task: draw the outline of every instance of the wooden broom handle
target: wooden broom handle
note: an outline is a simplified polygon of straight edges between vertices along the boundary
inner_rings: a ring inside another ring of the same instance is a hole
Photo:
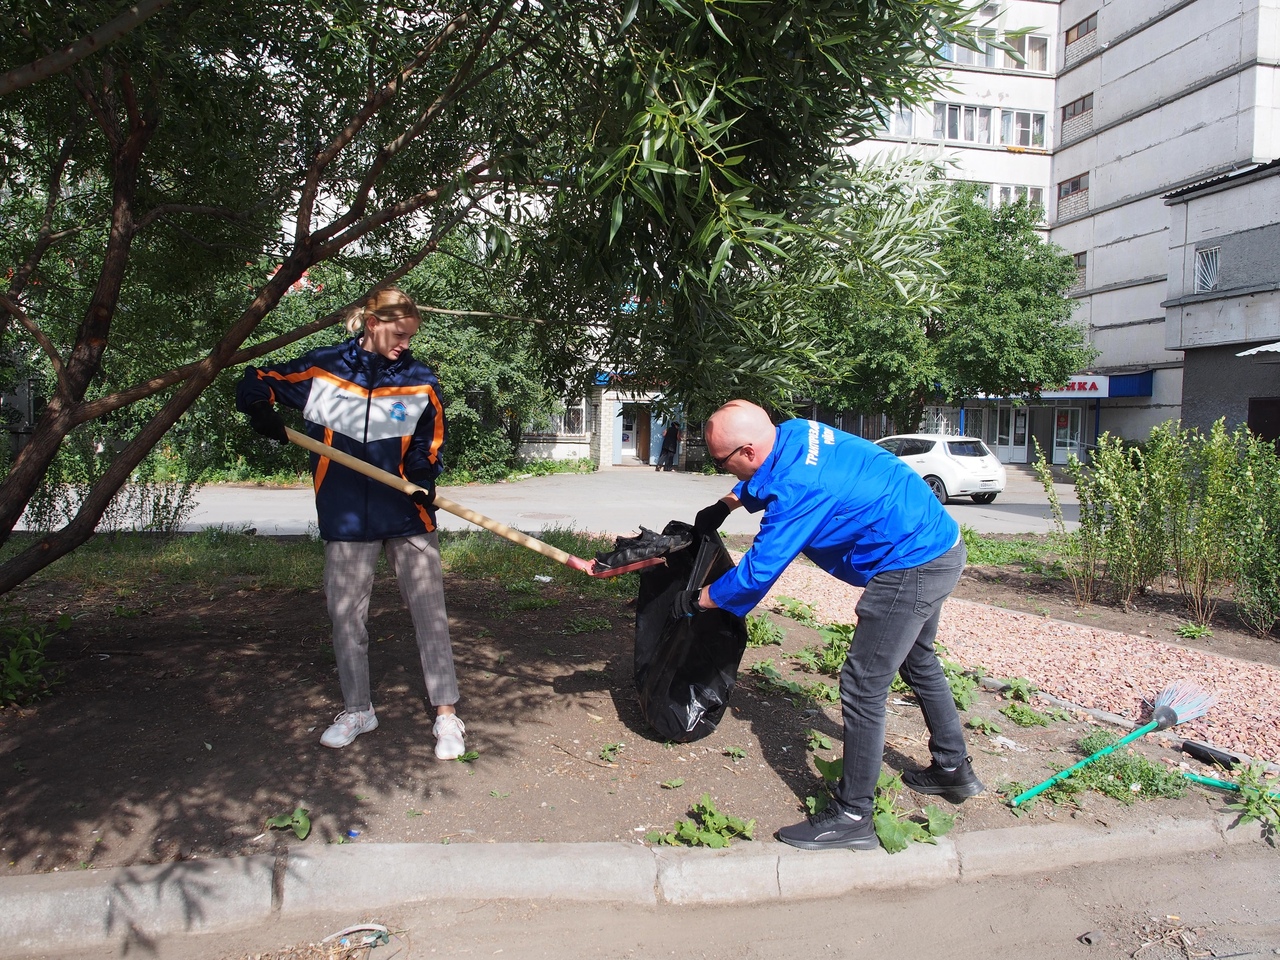
[[[592,573],[593,563],[573,555],[457,503],[437,495],[433,500],[436,507],[486,529],[508,540],[581,572]],[[398,475],[391,473],[294,430],[286,427],[285,432],[291,442],[321,456],[409,495],[423,488]]]

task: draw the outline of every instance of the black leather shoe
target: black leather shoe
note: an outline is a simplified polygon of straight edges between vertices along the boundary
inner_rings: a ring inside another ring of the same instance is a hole
[[[871,816],[857,817],[833,799],[825,810],[810,817],[805,822],[782,828],[775,833],[779,840],[795,847],[808,850],[840,849],[871,850],[880,846]]]
[[[970,797],[977,796],[985,791],[985,787],[973,771],[971,759],[967,757],[954,771],[946,771],[934,761],[928,768],[912,771],[904,771],[902,775],[903,783],[912,790],[921,794],[941,796],[950,802],[958,804]]]

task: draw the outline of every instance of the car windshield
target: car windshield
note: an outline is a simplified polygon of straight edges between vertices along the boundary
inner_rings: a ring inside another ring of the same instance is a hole
[[[980,458],[990,455],[983,442],[976,440],[959,440],[957,441],[948,441],[947,446],[949,454],[955,457],[967,457]]]

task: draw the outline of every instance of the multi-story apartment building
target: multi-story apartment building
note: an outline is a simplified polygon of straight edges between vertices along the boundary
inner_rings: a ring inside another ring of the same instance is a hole
[[[949,91],[925,108],[895,113],[882,137],[858,147],[863,156],[907,142],[919,150],[946,153],[954,162],[952,178],[990,183],[993,203],[1026,193],[1044,201],[1048,237],[1074,255],[1078,270],[1076,315],[1099,354],[1092,368],[1030,405],[1003,398],[965,403],[964,411],[935,411],[936,422],[983,435],[1011,462],[1027,460],[1032,438],[1061,462],[1069,452],[1081,453],[1101,430],[1136,440],[1171,417],[1204,428],[1221,416],[1273,438],[1280,433],[1280,369],[1277,352],[1238,357],[1245,350],[1280,338],[1280,164],[1280,26],[1277,0],[1007,0],[984,7],[977,19],[980,37],[1030,27],[1030,34],[1015,41],[1026,63],[996,52],[953,51]]]

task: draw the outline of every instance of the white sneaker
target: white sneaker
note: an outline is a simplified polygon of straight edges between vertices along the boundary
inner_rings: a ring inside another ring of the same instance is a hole
[[[377,728],[378,722],[374,709],[360,712],[350,712],[344,711],[338,714],[334,722],[321,737],[322,745],[333,748],[340,748],[349,744],[359,735]]]
[[[445,760],[458,759],[465,751],[465,726],[456,714],[442,714],[437,717],[433,727],[433,733],[437,739],[435,754],[438,759]]]

